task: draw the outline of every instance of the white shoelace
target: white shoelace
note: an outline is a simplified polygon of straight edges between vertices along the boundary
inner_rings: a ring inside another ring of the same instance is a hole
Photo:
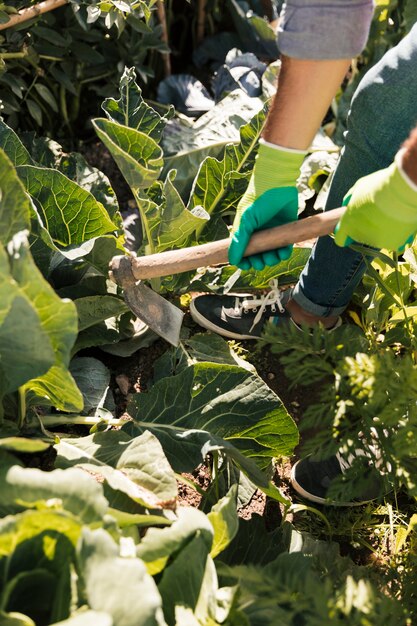
[[[267,306],[271,306],[271,311],[276,313],[277,307],[280,313],[284,313],[285,310],[281,301],[281,293],[278,287],[278,279],[272,279],[269,284],[270,286],[270,291],[266,294],[260,297],[252,296],[242,300],[240,296],[236,296],[234,309],[236,313],[243,313],[255,310],[259,308],[249,332],[251,332],[260,320]]]

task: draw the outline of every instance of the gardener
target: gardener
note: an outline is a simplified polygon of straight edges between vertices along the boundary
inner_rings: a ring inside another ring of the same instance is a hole
[[[347,211],[336,228],[336,236],[319,238],[295,288],[281,292],[277,289],[260,299],[246,297],[205,295],[195,298],[190,306],[193,318],[201,325],[228,338],[246,339],[259,337],[266,322],[303,324],[311,327],[319,323],[329,330],[341,325],[341,316],[366,270],[362,255],[347,247],[353,240],[379,248],[399,250],[412,239],[417,229],[417,130],[413,130],[417,121],[417,24],[408,35],[367,72],[352,99],[344,148],[330,187],[326,211],[347,203]],[[372,0],[288,0],[284,9],[278,39],[282,62],[278,91],[271,107],[261,139],[255,166],[246,192],[238,205],[229,252],[230,263],[245,269],[262,269],[267,265],[274,265],[291,256],[291,246],[244,258],[245,249],[252,232],[296,220],[298,207],[296,183],[304,157],[349,67],[351,57],[357,55],[365,45],[373,10]],[[315,502],[325,502],[327,486],[341,470],[341,458],[337,457],[317,463],[307,458],[296,463],[292,472],[292,484],[301,495]]]

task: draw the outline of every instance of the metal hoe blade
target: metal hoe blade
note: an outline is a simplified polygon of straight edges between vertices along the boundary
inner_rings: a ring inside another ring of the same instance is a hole
[[[155,332],[174,346],[178,346],[180,339],[180,332],[184,313],[177,307],[166,300],[142,282],[135,280],[131,269],[131,263],[129,257],[120,256],[112,259],[110,276],[123,290],[126,303],[135,315],[143,321]]]

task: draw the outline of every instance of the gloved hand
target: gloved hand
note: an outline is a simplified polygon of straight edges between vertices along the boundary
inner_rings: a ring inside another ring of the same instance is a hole
[[[295,184],[300,172],[300,168],[306,152],[279,147],[260,140],[259,148],[253,172],[247,189],[239,203],[232,229],[232,239],[228,253],[230,264],[246,270],[252,267],[257,270],[261,270],[267,265],[274,265],[290,257],[293,246],[289,246],[244,258],[244,253],[253,232],[284,224],[297,219],[298,209],[298,194]]]
[[[335,242],[340,246],[345,246],[355,241],[378,248],[402,251],[407,243],[411,243],[417,230],[417,189],[401,168],[401,157],[402,151],[400,151],[391,165],[359,179],[344,198],[343,205],[347,205],[347,210],[335,228]]]

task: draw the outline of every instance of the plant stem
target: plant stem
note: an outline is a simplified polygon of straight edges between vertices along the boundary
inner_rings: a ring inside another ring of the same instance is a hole
[[[61,113],[65,123],[70,130],[71,132],[71,129],[68,114],[66,98],[66,92],[65,88],[62,84],[60,87],[60,105]]]
[[[33,80],[27,89],[25,94],[22,100],[22,103],[26,102],[27,99],[31,91],[38,79],[38,77],[36,74]]]
[[[176,480],[192,488],[196,491],[202,496],[206,495],[205,494],[205,491],[197,484],[191,480],[187,478],[181,474],[175,473]]]
[[[147,240],[145,248],[146,248],[146,254],[152,254],[156,252],[155,246],[153,242],[152,235],[150,228],[149,222],[147,218],[145,209],[143,207],[143,200],[140,196],[139,189],[132,188],[132,191],[137,204],[138,209],[141,221],[142,231],[145,235]],[[152,278],[150,281],[153,291],[159,292],[161,286],[161,282],[160,278]]]
[[[18,13],[11,16],[8,22],[0,24],[0,30],[7,29],[29,20],[45,13],[67,4],[68,0],[44,0],[44,1],[27,8],[22,9]]]
[[[18,429],[22,429],[25,420],[26,414],[26,392],[23,386],[21,386],[18,390]]]
[[[203,41],[205,33],[205,26],[206,8],[207,0],[198,0],[197,17],[196,41],[197,46]]]
[[[116,426],[120,427],[126,423],[126,420],[118,419],[106,419],[94,416],[71,415],[57,414],[47,414],[47,415],[38,416],[42,423],[46,427],[68,425],[75,424],[79,425],[92,426],[102,423],[104,423],[110,426]]]
[[[40,59],[53,62],[61,62],[65,59],[62,57],[57,57],[46,55],[39,55],[39,59]]]
[[[156,7],[158,18],[162,28],[161,40],[169,47],[169,38],[168,31],[167,22],[164,4],[162,0],[157,0]],[[170,52],[161,52],[163,60],[164,66],[164,72],[166,78],[172,74],[171,65]]]
[[[109,71],[99,75],[83,79],[78,82],[82,85],[83,85],[100,80],[101,80],[110,76],[113,74],[113,71]]]
[[[394,260],[396,265],[395,272],[398,294],[400,302],[400,306],[403,312],[405,324],[409,335],[413,350],[412,352],[412,356],[414,363],[416,360],[416,349],[417,351],[416,338],[414,332],[413,325],[407,313],[407,309],[404,302],[403,293],[401,288],[400,277],[399,265],[398,260],[398,253],[394,251]]]
[[[182,350],[186,357],[187,363],[187,364],[191,365],[196,363],[196,359],[193,358],[186,349],[182,341],[180,341],[179,344],[179,348]]]
[[[401,306],[401,300],[397,296],[385,283],[381,278],[381,277],[377,270],[373,267],[371,262],[369,262],[365,257],[365,261],[367,265],[367,271],[374,279],[385,294],[388,295],[397,306]]]
[[[25,50],[21,52],[0,53],[0,59],[6,60],[9,59],[20,59],[24,58],[28,56],[28,52]]]
[[[142,232],[144,232],[146,236],[147,242],[147,247],[149,250],[149,254],[155,253],[155,248],[153,244],[151,231],[149,225],[148,221],[146,218],[146,213],[142,206],[142,199],[140,196],[138,188],[132,188],[133,193],[136,201],[139,212],[140,218],[141,218]]]
[[[212,454],[212,481],[214,484],[216,498],[217,502],[220,498],[219,487],[219,461],[220,457],[218,451],[213,451]]]

